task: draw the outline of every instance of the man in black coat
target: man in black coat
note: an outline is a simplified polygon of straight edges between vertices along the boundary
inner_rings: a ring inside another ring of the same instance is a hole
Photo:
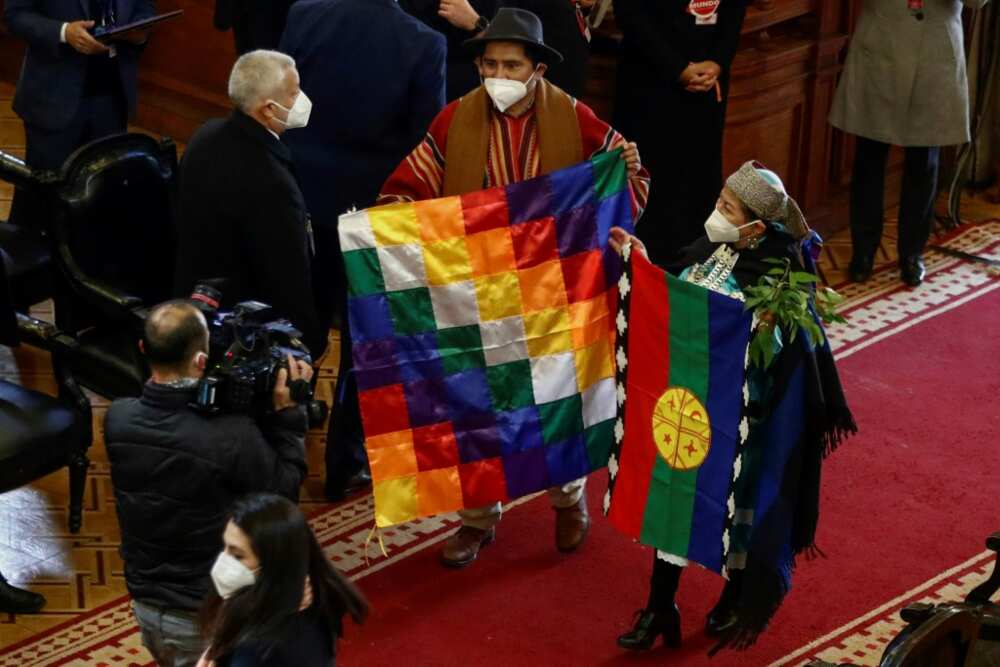
[[[138,58],[147,35],[134,32],[107,44],[97,41],[90,32],[94,27],[129,23],[155,14],[153,0],[5,0],[3,18],[11,34],[24,40],[27,46],[13,101],[13,109],[24,122],[26,139],[26,163],[34,169],[58,169],[76,148],[101,137],[126,131],[128,117],[135,112]],[[19,224],[30,224],[34,216],[41,214],[38,201],[23,191],[18,191],[11,218]]]
[[[277,48],[284,30],[289,10],[295,0],[216,0],[213,21],[214,26],[221,31],[232,29],[236,54],[241,55],[257,49],[265,49],[272,50]]]
[[[305,411],[291,400],[288,383],[300,379],[308,381],[313,371],[306,363],[289,361],[289,371],[280,370],[274,393],[274,412],[256,420],[246,415],[232,414],[205,416],[191,409],[207,359],[208,331],[202,312],[186,301],[175,301],[159,305],[148,315],[141,347],[153,372],[140,397],[115,400],[105,417],[105,437],[121,533],[121,550],[127,587],[133,599],[133,610],[142,633],[143,642],[160,665],[194,666],[204,648],[196,621],[197,612],[211,585],[210,571],[222,547],[222,535],[233,500],[248,493],[271,491],[297,502],[300,485],[307,472],[304,443],[307,420]]]
[[[731,64],[736,51],[746,8],[746,0],[614,0],[614,17],[623,34],[622,56],[618,72],[614,127],[643,147],[643,158],[653,180],[648,205],[637,230],[654,262],[661,263],[703,234],[703,225],[713,209],[722,184],[722,143]]]
[[[178,201],[178,258],[174,292],[179,296],[187,296],[198,282],[209,281],[223,292],[223,308],[251,298],[273,306],[277,314],[290,320],[303,334],[303,339],[316,361],[326,349],[328,331],[319,320],[312,287],[311,266],[313,247],[310,217],[297,181],[289,149],[278,138],[285,130],[306,125],[311,104],[300,88],[294,61],[287,55],[271,51],[255,51],[238,59],[229,79],[229,94],[236,108],[230,118],[210,120],[193,135],[180,165]]]

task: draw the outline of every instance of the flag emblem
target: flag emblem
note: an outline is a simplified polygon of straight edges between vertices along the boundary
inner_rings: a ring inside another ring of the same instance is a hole
[[[660,454],[666,463],[674,470],[691,470],[700,466],[708,455],[711,441],[711,429],[705,407],[691,391],[680,387],[671,387],[661,396],[656,405],[652,416],[654,441]]]

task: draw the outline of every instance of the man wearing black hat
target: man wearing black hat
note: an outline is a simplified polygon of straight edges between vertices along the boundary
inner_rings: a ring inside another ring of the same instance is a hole
[[[478,37],[465,43],[475,56],[483,84],[459,100],[451,103],[435,118],[423,142],[402,162],[383,187],[379,203],[423,200],[456,195],[509,184],[546,174],[620,147],[629,171],[629,186],[636,220],[641,215],[649,189],[649,177],[641,165],[637,147],[595,116],[593,111],[544,79],[548,63],[561,61],[562,55],[544,43],[539,17],[523,9],[501,8],[487,29]],[[461,567],[475,561],[481,547],[494,539],[502,507],[498,504],[460,511],[464,525],[447,541],[441,558],[446,566]],[[590,524],[584,491],[585,477],[548,491],[556,514],[556,544],[559,551],[572,552],[583,542]]]

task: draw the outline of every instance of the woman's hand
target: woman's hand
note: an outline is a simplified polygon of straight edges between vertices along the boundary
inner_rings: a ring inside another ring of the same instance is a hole
[[[608,242],[614,250],[620,254],[625,246],[631,242],[633,249],[641,253],[644,257],[648,257],[645,245],[640,239],[630,234],[620,227],[611,227]]]
[[[641,170],[641,160],[636,142],[625,142],[621,157],[625,162],[630,176],[635,176]]]

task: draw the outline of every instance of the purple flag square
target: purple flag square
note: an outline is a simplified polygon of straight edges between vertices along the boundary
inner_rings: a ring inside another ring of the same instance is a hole
[[[509,221],[511,225],[551,216],[551,189],[548,177],[541,177],[512,184],[506,187],[506,191],[508,203]]]
[[[493,413],[491,395],[486,375],[485,369],[477,368],[446,376],[443,380],[446,388],[447,398],[452,410],[452,419],[457,423],[461,423],[464,416],[486,413],[492,417]]]
[[[531,449],[504,456],[503,461],[508,493],[509,498],[520,497],[552,486],[546,466],[546,451],[542,449]]]
[[[353,341],[355,343],[389,338],[393,337],[394,327],[386,294],[382,293],[368,296],[358,297],[350,297],[348,301],[349,315],[348,317]]]
[[[449,417],[446,399],[446,390],[441,379],[434,378],[415,381],[404,384],[404,392],[410,417],[410,423],[414,428],[448,421]]]
[[[500,457],[502,453],[502,444],[499,429],[493,425],[481,428],[468,430],[462,430],[455,433],[458,446],[460,461],[465,463]]]
[[[590,471],[590,464],[583,434],[578,434],[565,441],[554,443],[545,448],[546,461],[550,479],[552,485],[561,485],[587,475]]]
[[[581,207],[596,200],[593,181],[593,167],[591,162],[587,161],[570,168],[554,172],[549,175],[553,196],[551,214],[558,216],[562,214]]]
[[[498,413],[497,419],[503,441],[503,453],[505,457],[513,453],[543,447],[544,443],[543,434],[540,417],[537,407],[527,407],[521,409]]]
[[[560,257],[566,258],[576,254],[598,248],[600,244],[597,228],[594,223],[594,204],[587,204],[581,207],[565,212],[556,218],[558,245]]]

